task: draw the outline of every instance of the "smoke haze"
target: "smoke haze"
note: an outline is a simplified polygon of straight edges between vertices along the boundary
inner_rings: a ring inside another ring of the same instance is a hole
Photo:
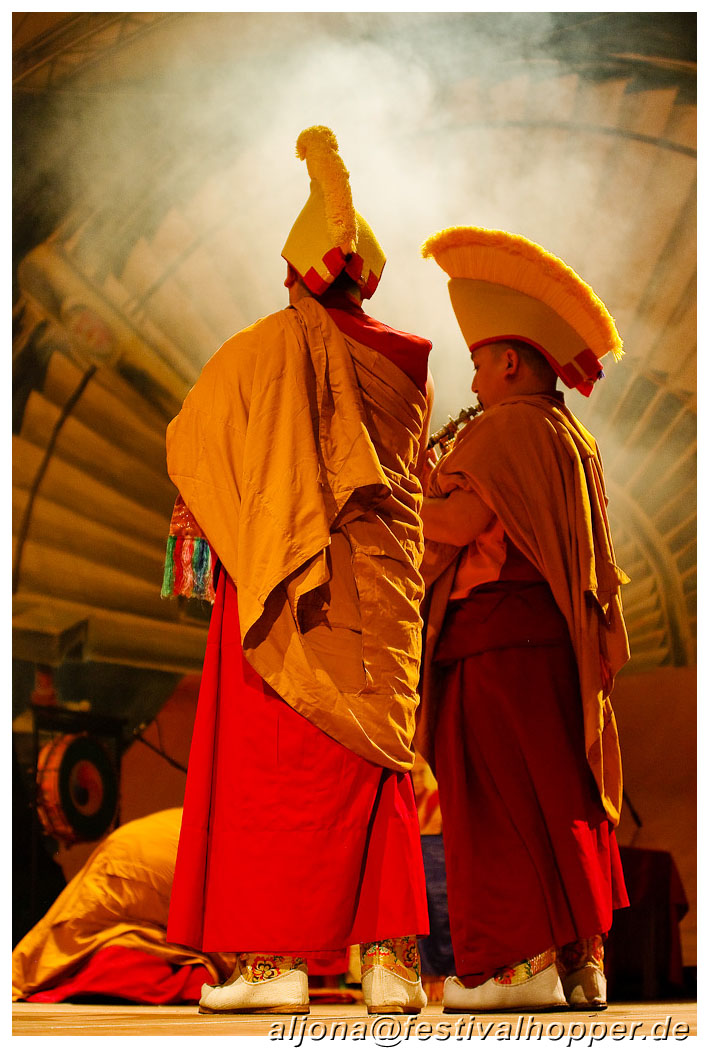
[[[171,209],[188,216],[192,246],[179,245],[181,254],[207,249],[239,305],[219,338],[284,304],[282,244],[308,193],[307,171],[293,151],[299,131],[314,123],[333,127],[350,173],[355,206],[371,224],[389,259],[371,309],[384,322],[432,338],[437,401],[434,423],[470,402],[471,365],[448,301],[445,275],[433,262],[420,259],[419,246],[428,235],[449,225],[476,224],[523,233],[566,259],[606,301],[623,334],[624,309],[631,317],[634,303],[625,302],[605,245],[622,250],[636,217],[629,200],[638,191],[638,165],[613,163],[614,140],[601,134],[573,138],[571,122],[607,129],[615,121],[624,82],[582,83],[560,57],[571,16],[593,25],[620,15],[499,14],[188,13],[168,16],[139,42],[83,71],[53,96],[43,132],[35,142],[53,178],[62,169],[62,183],[53,190],[82,216],[94,212],[80,239],[82,258],[119,276],[137,239],[151,240]],[[210,298],[210,285],[192,287],[195,302]],[[216,344],[196,347],[200,365]],[[602,177],[609,162],[616,176],[612,182]],[[652,216],[653,200],[643,201]]]

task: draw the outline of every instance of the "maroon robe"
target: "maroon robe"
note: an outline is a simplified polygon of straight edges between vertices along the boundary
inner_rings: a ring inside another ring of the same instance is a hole
[[[458,976],[477,976],[470,984],[484,981],[499,967],[515,964],[550,947],[609,931],[613,908],[628,905],[617,843],[586,759],[577,667],[566,623],[542,577],[507,540],[512,551],[498,581],[475,587],[466,599],[451,601],[434,657],[439,673],[443,670],[436,736],[436,772],[439,784],[448,887],[450,926]]]

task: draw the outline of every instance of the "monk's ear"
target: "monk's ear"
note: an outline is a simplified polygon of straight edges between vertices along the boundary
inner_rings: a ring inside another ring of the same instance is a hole
[[[518,374],[520,363],[520,357],[518,351],[511,346],[505,347],[503,355],[505,376],[513,377]]]

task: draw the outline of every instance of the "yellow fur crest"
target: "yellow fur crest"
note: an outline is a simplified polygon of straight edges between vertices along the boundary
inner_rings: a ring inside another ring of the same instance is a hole
[[[465,278],[503,285],[542,301],[580,334],[599,358],[609,350],[617,361],[623,355],[622,342],[612,317],[602,301],[572,268],[537,244],[522,236],[499,230],[460,226],[445,229],[429,237],[421,247],[422,257],[433,258],[451,278]]]
[[[296,144],[296,154],[300,160],[305,160],[310,178],[321,186],[323,195],[327,225],[336,246],[347,254],[355,251],[357,242],[357,225],[349,178],[349,173],[338,151],[337,139],[332,130],[324,126],[316,125],[301,131]]]

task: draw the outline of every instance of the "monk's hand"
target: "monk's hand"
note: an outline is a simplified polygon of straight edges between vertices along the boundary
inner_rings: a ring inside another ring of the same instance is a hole
[[[425,496],[427,493],[431,474],[437,462],[435,450],[432,448],[428,449],[423,459],[420,476],[421,484]]]
[[[421,514],[423,523],[424,538],[463,547],[471,543],[486,529],[493,519],[494,513],[475,493],[460,489],[456,489],[443,497],[424,497]]]

